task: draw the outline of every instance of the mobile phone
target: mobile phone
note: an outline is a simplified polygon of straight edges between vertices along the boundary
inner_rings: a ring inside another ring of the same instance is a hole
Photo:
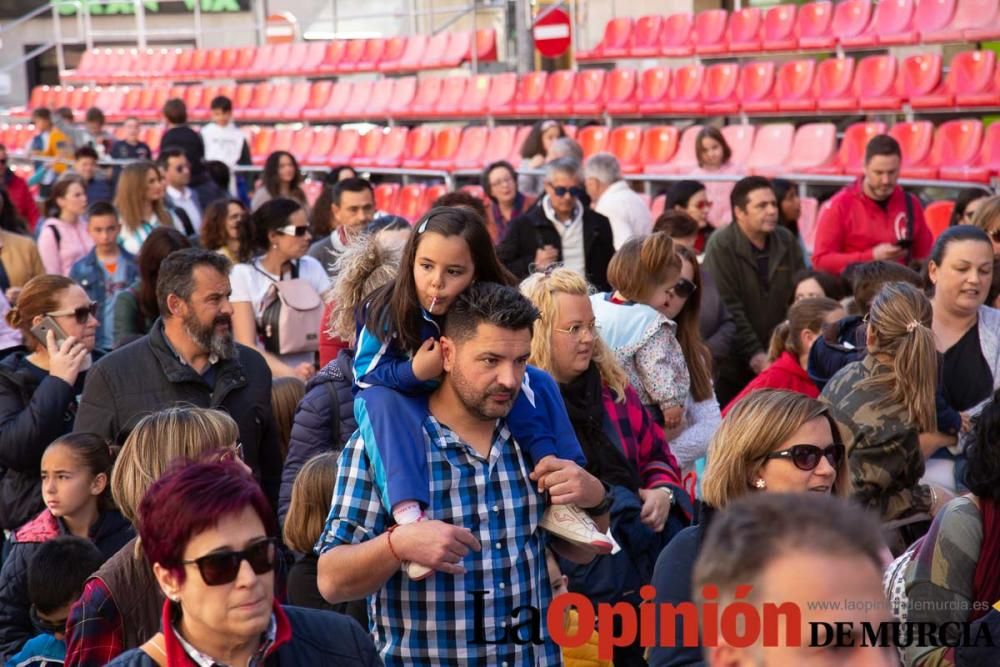
[[[31,329],[31,332],[35,337],[43,346],[47,346],[47,334],[50,330],[54,332],[55,336],[55,343],[57,348],[62,346],[68,336],[51,316],[46,316],[40,323]]]
[[[895,244],[898,248],[906,249],[911,247],[913,242],[912,239],[898,239]]]

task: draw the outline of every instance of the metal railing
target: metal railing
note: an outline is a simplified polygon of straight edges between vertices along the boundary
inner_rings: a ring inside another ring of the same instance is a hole
[[[40,45],[23,55],[12,61],[6,62],[0,67],[0,71],[9,71],[24,64],[52,48],[56,48],[57,63],[60,73],[65,70],[65,54],[63,49],[64,45],[74,45],[84,43],[87,32],[85,23],[81,14],[87,3],[80,0],[62,0],[58,2],[49,2],[9,22],[0,24],[0,41],[13,30],[17,29],[33,19],[42,17],[47,14],[51,14],[53,23],[53,39]],[[76,6],[76,39],[66,39],[63,34],[59,9],[68,6]]]

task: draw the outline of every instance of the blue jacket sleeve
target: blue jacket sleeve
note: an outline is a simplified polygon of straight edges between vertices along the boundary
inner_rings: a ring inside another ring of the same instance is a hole
[[[694,564],[697,556],[702,528],[694,526],[683,530],[674,537],[661,552],[656,562],[652,579],[652,584],[656,590],[655,602],[658,608],[665,603],[675,607],[681,603],[692,602],[692,593],[691,589]],[[684,627],[682,614],[677,614],[675,624],[675,637],[670,646],[664,646],[668,638],[658,635],[656,645],[649,652],[649,667],[704,666],[704,659],[701,646],[691,647],[684,645],[684,631],[698,633],[698,628],[691,629]],[[661,626],[658,619],[657,627]]]
[[[560,459],[573,460],[581,466],[587,465],[576,433],[569,419],[558,385],[552,377],[536,367],[528,366],[520,393],[508,417],[508,423],[513,435],[535,464],[544,456],[553,455]]]
[[[416,392],[425,384],[417,379],[413,372],[411,359],[390,342],[383,343],[366,327],[359,333],[353,367],[357,386],[361,388],[372,386],[383,386],[405,392]]]
[[[63,418],[74,397],[74,389],[61,379],[48,375],[39,385],[26,406],[22,401],[19,390],[6,383],[0,384],[0,466],[20,472],[38,472],[45,447],[63,433],[65,424]]]
[[[0,663],[4,662],[20,650],[24,643],[33,636],[34,632],[29,613],[30,602],[27,591],[27,583],[28,565],[32,556],[37,550],[34,544],[17,544],[0,571]]]
[[[310,389],[299,405],[294,417],[288,451],[282,473],[278,507],[279,523],[283,525],[289,507],[292,489],[296,476],[306,461],[318,454],[332,450],[340,444],[332,442],[333,432],[332,425],[339,407],[331,401],[328,388],[322,383]]]

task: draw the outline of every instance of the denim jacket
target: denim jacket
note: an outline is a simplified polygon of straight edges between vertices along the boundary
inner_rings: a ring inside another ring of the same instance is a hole
[[[105,284],[105,273],[96,254],[96,250],[92,249],[89,253],[76,262],[71,269],[69,276],[83,288],[91,300],[98,304],[98,318],[100,322],[97,333],[97,341],[103,340],[104,333],[107,327],[112,327],[113,323],[103,317],[106,300],[115,296],[108,295]],[[135,257],[119,246],[120,252],[119,262],[125,263],[125,286],[132,285],[138,278],[138,267]]]

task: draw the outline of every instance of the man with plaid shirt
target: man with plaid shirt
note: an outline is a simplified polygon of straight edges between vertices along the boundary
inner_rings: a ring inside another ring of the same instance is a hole
[[[329,601],[368,597],[374,640],[386,665],[475,665],[544,666],[561,664],[560,652],[544,627],[551,593],[544,554],[547,539],[564,557],[586,563],[594,554],[553,540],[538,527],[547,502],[540,489],[555,503],[573,503],[590,511],[602,531],[607,529],[607,491],[601,482],[572,461],[549,459],[535,473],[504,422],[523,381],[537,309],[514,288],[480,282],[469,287],[449,311],[440,341],[445,375],[440,387],[424,400],[429,414],[422,424],[431,482],[428,516],[434,519],[398,526],[380,500],[371,463],[365,451],[363,423],[342,452],[331,512],[315,551],[320,555],[318,581],[320,590]],[[436,570],[432,577],[415,582],[400,570],[403,561],[412,561]]]

